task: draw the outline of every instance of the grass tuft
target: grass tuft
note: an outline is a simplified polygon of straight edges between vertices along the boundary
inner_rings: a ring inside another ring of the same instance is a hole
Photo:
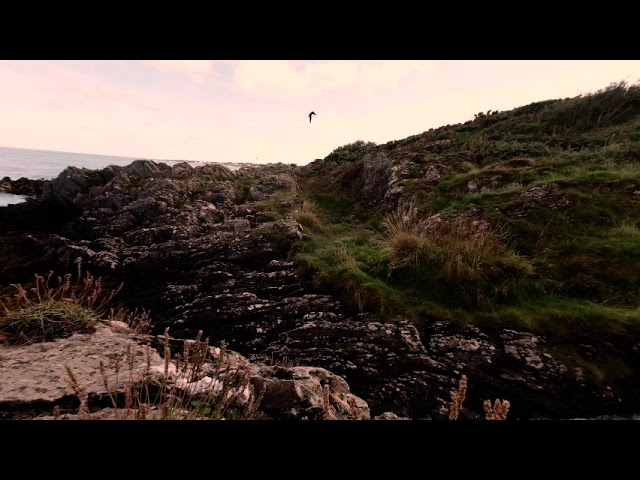
[[[437,215],[426,219],[418,219],[415,210],[411,209],[405,214],[396,213],[387,215],[382,222],[382,227],[392,252],[392,260],[390,266],[390,276],[397,270],[402,274],[410,273],[430,283],[436,283],[459,298],[465,299],[470,306],[486,307],[496,297],[509,295],[516,292],[519,281],[527,279],[533,275],[534,269],[530,262],[517,254],[506,245],[506,234],[504,230],[492,226],[486,222],[473,221],[464,217],[456,217],[445,219]]]
[[[293,214],[293,218],[304,227],[320,232],[324,230],[323,223],[323,214],[318,204],[311,200],[303,200],[303,201],[299,209]]]
[[[55,278],[52,271],[46,277],[35,274],[35,286],[28,290],[19,284],[11,284],[16,290],[14,297],[1,302],[5,313],[0,317],[0,332],[9,344],[29,344],[67,337],[76,332],[92,332],[95,325],[106,311],[107,305],[121,287],[108,293],[104,293],[101,279],[96,279],[88,271],[84,277],[81,272],[81,262],[77,260],[78,270],[77,280],[73,283],[71,274]]]

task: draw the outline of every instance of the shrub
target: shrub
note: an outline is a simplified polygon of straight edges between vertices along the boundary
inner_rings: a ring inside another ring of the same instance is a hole
[[[74,284],[71,280],[71,274],[56,278],[58,286],[52,286],[53,272],[49,272],[48,277],[35,274],[35,286],[29,290],[18,284],[13,284],[17,291],[13,299],[6,302],[0,302],[4,308],[4,315],[0,317],[0,331],[10,344],[28,344],[47,341],[67,337],[76,332],[92,331],[101,314],[106,313],[106,306],[119,289],[113,291],[107,295],[103,293],[102,281],[91,276],[88,271],[84,279],[81,274],[81,263],[78,259],[78,278]]]
[[[640,109],[640,85],[629,85],[624,81],[612,83],[607,87],[591,94],[570,99],[556,106],[550,113],[550,122],[561,129],[588,129],[621,122],[630,115],[637,114]]]
[[[76,332],[91,332],[98,319],[94,312],[77,304],[48,299],[42,303],[27,306],[10,312],[0,319],[0,333],[8,336],[9,343],[16,344],[28,344],[51,341],[57,338],[65,338]]]
[[[394,271],[411,273],[447,297],[464,300],[472,306],[488,306],[491,300],[500,296],[506,296],[516,292],[519,282],[533,273],[533,267],[527,260],[519,256],[505,245],[505,232],[486,223],[476,224],[471,220],[464,217],[445,218],[434,216],[428,219],[419,219],[414,209],[410,208],[408,212],[387,215],[382,222],[382,227],[392,252],[392,260],[390,264],[390,276]]]
[[[293,214],[293,218],[300,224],[313,230],[319,231],[323,231],[322,214],[320,208],[316,202],[309,200],[304,200],[300,208]]]
[[[367,153],[377,146],[374,142],[365,142],[361,140],[356,140],[358,141],[334,149],[325,159],[325,162],[332,162],[336,163],[345,162],[352,162],[361,158]]]

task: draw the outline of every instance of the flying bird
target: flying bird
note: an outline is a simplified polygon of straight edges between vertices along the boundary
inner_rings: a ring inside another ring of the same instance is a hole
[[[312,111],[313,112],[310,112],[308,116],[309,118],[310,123],[311,123],[312,117],[312,115],[316,115],[316,113]]]

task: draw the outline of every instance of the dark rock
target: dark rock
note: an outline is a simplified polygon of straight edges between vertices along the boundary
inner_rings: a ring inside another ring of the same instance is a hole
[[[488,331],[437,321],[424,325],[422,339],[414,325],[407,322],[382,323],[372,316],[351,314],[332,296],[318,294],[311,284],[299,278],[289,256],[293,244],[304,236],[302,227],[292,219],[261,210],[259,200],[296,189],[296,167],[280,165],[248,168],[233,172],[221,166],[168,165],[139,160],[126,167],[111,167],[98,171],[69,168],[56,179],[44,185],[42,199],[0,209],[1,285],[5,289],[12,283],[32,281],[34,273],[76,273],[79,258],[83,269],[106,279],[110,287],[125,283],[115,300],[121,304],[151,312],[155,334],[169,327],[174,338],[193,339],[200,331],[214,344],[224,339],[233,350],[267,367],[254,387],[268,386],[266,402],[283,417],[301,415],[316,418],[320,413],[318,400],[309,400],[293,414],[277,402],[298,393],[283,375],[314,377],[318,386],[328,374],[311,375],[312,369],[324,369],[342,378],[332,380],[336,391],[344,391],[343,379],[354,394],[366,401],[373,416],[389,412],[411,419],[447,419],[452,391],[462,375],[467,375],[469,387],[461,418],[483,418],[483,400],[508,399],[511,403],[510,418],[575,418],[634,413],[634,396],[628,399],[622,394],[638,390],[630,383],[622,393],[619,386],[604,384],[587,371],[567,365],[550,353],[545,337],[509,330]],[[424,169],[425,156],[389,165],[387,153],[376,152],[364,159],[362,198],[383,209],[401,209],[412,203],[403,181]],[[550,186],[525,189],[510,210],[513,215],[528,215],[536,208],[563,208],[568,200]],[[483,208],[471,206],[464,214],[480,229],[486,228]],[[291,362],[306,369],[293,372],[275,368]],[[345,413],[344,396],[331,404]],[[443,220],[435,214],[425,224],[434,226]],[[437,182],[438,166],[426,171]],[[240,187],[252,183],[253,187],[243,194]],[[585,352],[593,352],[594,346],[584,344]]]
[[[22,177],[16,180],[12,180],[8,177],[4,177],[0,182],[0,192],[5,192],[19,195],[23,195],[33,197],[37,197],[42,194],[44,184],[46,180],[37,179],[33,180]]]

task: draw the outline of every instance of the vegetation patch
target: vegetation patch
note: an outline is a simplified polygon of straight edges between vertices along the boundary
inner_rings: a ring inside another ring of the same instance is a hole
[[[481,324],[486,328],[509,327],[547,335],[561,344],[595,341],[623,342],[640,334],[640,235],[640,85],[619,82],[589,95],[534,103],[509,111],[478,114],[475,119],[459,125],[449,125],[379,146],[360,144],[342,147],[302,172],[298,194],[315,202],[323,213],[322,232],[308,228],[304,239],[295,244],[301,274],[313,280],[317,288],[333,293],[355,311],[365,311],[392,322],[397,316],[414,320],[419,329],[435,319]],[[390,190],[384,182],[372,189],[371,181],[379,172],[366,169],[364,157],[380,154],[390,168],[400,165],[407,173],[393,187],[408,209],[384,210],[379,199]],[[625,370],[625,360],[611,354],[588,360],[599,365],[603,378]],[[437,178],[426,176],[437,168]]]
[[[21,284],[13,285],[16,290],[14,297],[0,301],[4,311],[0,319],[0,332],[10,344],[28,344],[47,341],[67,337],[76,332],[88,332],[93,330],[101,314],[105,312],[107,303],[116,295],[116,290],[107,295],[103,293],[102,281],[87,273],[85,277],[81,277],[81,263],[77,261],[78,269],[77,281],[72,282],[72,275],[68,274],[63,277],[54,277],[51,271],[47,276],[35,275],[35,286],[27,291]]]

